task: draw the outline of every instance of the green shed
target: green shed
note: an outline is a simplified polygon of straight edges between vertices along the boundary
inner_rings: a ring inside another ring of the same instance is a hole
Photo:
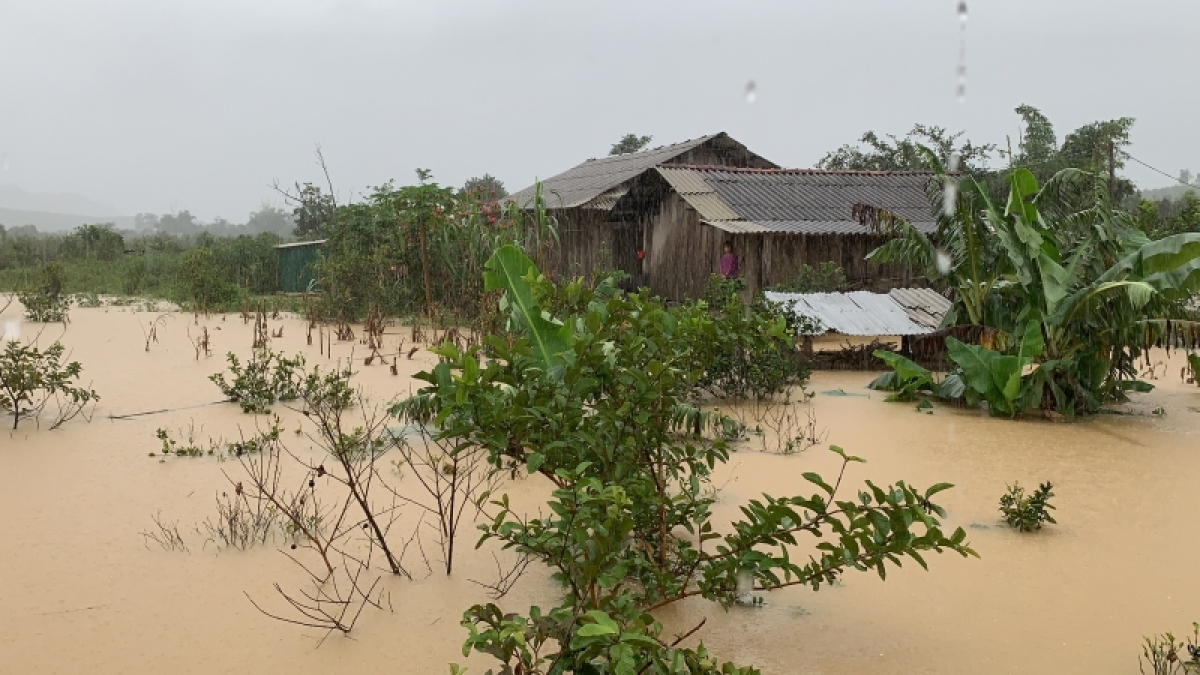
[[[295,293],[308,291],[315,281],[314,265],[326,240],[318,240],[292,243],[277,245],[279,265],[279,285],[281,291]]]

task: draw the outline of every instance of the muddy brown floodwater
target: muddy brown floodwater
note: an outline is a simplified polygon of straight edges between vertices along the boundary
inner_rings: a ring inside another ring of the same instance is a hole
[[[957,486],[942,496],[952,526],[962,526],[981,559],[931,555],[928,573],[910,562],[883,581],[869,573],[846,574],[842,584],[816,593],[799,587],[767,595],[764,608],[724,610],[702,601],[689,601],[660,615],[670,630],[709,620],[697,636],[721,658],[758,666],[766,673],[1136,673],[1142,635],[1171,630],[1178,635],[1200,618],[1200,388],[1179,382],[1180,359],[1174,354],[1156,390],[1126,407],[1132,416],[1105,416],[1074,424],[989,419],[974,411],[939,407],[929,416],[907,404],[889,404],[865,388],[871,373],[817,373],[809,386],[817,394],[809,405],[832,442],[869,460],[847,473],[846,486],[904,479],[920,486],[945,481]],[[416,580],[384,579],[394,611],[368,609],[348,640],[336,634],[317,648],[321,633],[267,619],[245,597],[274,603],[272,584],[300,584],[301,574],[274,546],[220,553],[193,535],[190,554],[146,546],[141,535],[157,512],[186,533],[213,512],[213,495],[228,486],[221,470],[238,471],[237,462],[151,457],[159,426],[175,434],[193,424],[200,439],[252,429],[255,421],[231,404],[209,405],[221,396],[206,377],[224,368],[223,352],[249,353],[252,329],[235,316],[202,318],[174,314],[146,353],[141,330],[155,315],[116,308],[74,309],[70,327],[46,326],[39,340],[45,344],[60,336],[103,398],[91,425],[77,420],[52,433],[28,423],[0,438],[0,673],[445,673],[453,660],[481,674],[491,663],[460,651],[465,632],[458,623],[464,609],[487,598],[474,579],[491,581],[496,571],[491,549],[473,550],[474,532],[466,532],[453,577],[427,572],[418,560],[406,559]],[[750,439],[717,476],[720,516],[733,518],[738,505],[765,492],[780,495],[810,490],[800,476],[803,471],[834,472],[838,464],[827,450],[811,449],[791,457],[765,453]],[[1058,525],[1020,535],[1002,524],[996,506],[1006,483],[1016,480],[1030,486],[1049,479],[1055,485]],[[434,363],[422,350],[394,377],[382,366],[361,368],[356,380],[380,401],[411,391],[411,374]],[[501,605],[513,611],[553,603],[557,592],[541,570],[526,576]],[[273,348],[305,352],[312,364],[328,360],[305,344],[303,321],[289,317],[270,323],[285,330]],[[536,476],[504,485],[516,503],[532,509],[549,490]],[[197,361],[185,330],[210,326],[215,356]],[[163,409],[173,411],[112,421],[108,416]],[[286,429],[302,423],[295,413],[281,409]],[[349,357],[353,344],[334,343],[334,356]]]

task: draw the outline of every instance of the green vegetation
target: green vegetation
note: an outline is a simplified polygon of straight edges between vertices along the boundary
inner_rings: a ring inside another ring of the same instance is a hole
[[[1008,491],[1000,498],[1000,510],[1004,517],[1006,523],[1022,532],[1028,532],[1041,528],[1043,522],[1056,523],[1056,520],[1047,512],[1056,508],[1049,503],[1049,499],[1054,496],[1051,482],[1044,482],[1031,494],[1027,495],[1018,482],[1007,487]]]
[[[103,226],[88,224],[67,235],[0,232],[0,288],[20,291],[41,312],[51,286],[56,286],[61,307],[66,308],[66,294],[138,296],[168,300],[198,311],[234,311],[253,297],[274,293],[278,285],[277,236],[269,233],[220,238],[206,232],[192,236],[157,234],[120,233]],[[53,285],[49,280],[49,270],[53,270]]]
[[[31,288],[18,292],[17,297],[25,309],[26,316],[29,320],[39,322],[66,322],[71,300],[63,293],[63,280],[64,274],[62,266],[54,261],[40,266],[35,282]]]
[[[244,413],[266,414],[270,412],[270,405],[278,401],[289,401],[297,399],[300,395],[301,381],[297,373],[304,365],[305,360],[302,354],[289,358],[264,346],[254,349],[253,357],[243,366],[235,354],[231,352],[227,354],[232,381],[227,381],[224,373],[215,373],[209,378],[231,402],[237,402]]]
[[[1177,640],[1173,634],[1169,632],[1144,638],[1143,652],[1139,659],[1139,671],[1145,675],[1191,675],[1200,672],[1200,622],[1193,622],[1193,635],[1187,638],[1187,643]]]
[[[638,152],[644,149],[652,141],[652,137],[647,135],[640,136],[636,134],[626,134],[616,143],[610,148],[609,156]]]
[[[789,280],[768,289],[772,291],[794,293],[832,293],[846,290],[846,280],[844,269],[832,261],[820,262],[816,268],[808,264],[803,264]]]
[[[965,387],[963,395],[968,405],[987,400],[992,413],[1011,416],[1036,408],[1070,416],[1097,412],[1107,402],[1125,400],[1129,391],[1149,391],[1150,385],[1137,380],[1136,361],[1150,344],[1191,339],[1196,324],[1183,320],[1185,299],[1200,288],[1200,233],[1175,234],[1152,242],[1135,224],[1133,216],[1112,204],[1105,177],[1067,168],[1041,186],[1030,171],[1018,168],[1007,176],[1008,194],[1002,206],[993,201],[981,183],[970,176],[961,180],[952,209],[942,209],[942,191],[934,192],[939,230],[929,237],[899,219],[888,219],[883,228],[893,238],[868,256],[873,263],[900,262],[920,268],[933,283],[953,289],[953,306],[943,325],[981,326],[997,338],[987,345],[966,345],[949,336],[946,342],[949,357]],[[926,155],[942,182],[950,180],[932,153]]]
[[[27,418],[37,419],[52,400],[58,408],[50,428],[55,429],[84,411],[88,404],[93,404],[100,399],[95,391],[78,385],[77,380],[82,370],[79,362],[61,363],[65,349],[58,341],[43,351],[31,344],[23,344],[15,340],[6,341],[0,356],[0,410],[13,415],[13,430],[17,429],[20,421]]]
[[[883,488],[867,482],[854,499],[838,499],[847,468],[862,461],[834,447],[843,464],[832,485],[813,472],[803,477],[818,490],[810,496],[764,497],[742,507],[742,518],[722,534],[712,516],[712,470],[730,457],[723,433],[732,421],[694,406],[705,372],[705,347],[725,319],[701,302],[670,308],[642,293],[622,293],[612,282],[552,284],[516,247],[504,247],[487,263],[488,287],[504,291],[504,307],[516,331],[463,351],[449,343],[436,350],[443,362],[418,376],[427,386],[392,410],[401,420],[435,429],[433,437],[456,446],[481,448],[495,467],[521,466],[550,480],[556,487],[543,516],[525,519],[513,513],[506,495],[492,501],[493,520],[480,526],[484,537],[548,566],[564,590],[563,602],[548,611],[532,606],[526,615],[507,613],[495,604],[475,605],[463,615],[469,634],[463,653],[476,651],[497,657],[503,672],[546,673],[755,673],[753,668],[721,663],[702,646],[693,649],[667,639],[652,612],[697,595],[718,603],[754,602],[752,594],[800,584],[820,589],[851,569],[874,571],[882,577],[905,556],[924,566],[924,554],[949,550],[972,557],[962,529],[944,534],[937,518],[945,514],[932,500],[948,483],[921,490],[901,481]],[[807,562],[789,552],[803,535],[821,537]],[[728,323],[725,331],[759,331],[761,322]],[[782,335],[782,321],[775,320],[771,331]],[[752,336],[742,335],[732,344],[745,344]]]

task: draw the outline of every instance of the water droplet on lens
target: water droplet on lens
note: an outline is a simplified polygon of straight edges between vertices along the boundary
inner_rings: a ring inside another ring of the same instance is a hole
[[[951,268],[951,259],[949,255],[946,251],[939,249],[936,254],[936,266],[940,274],[945,275],[949,273]]]
[[[960,162],[960,154],[956,151],[952,151],[949,157],[948,168],[950,172],[954,172],[958,171]]]
[[[968,21],[968,9],[965,0],[963,0],[958,3],[957,11],[960,22],[964,24]]]
[[[20,332],[20,324],[19,320],[11,320],[4,323],[4,341],[15,341],[19,340]]]
[[[944,190],[942,203],[944,216],[950,217],[954,215],[957,203],[957,181],[951,178],[947,177],[944,184]]]
[[[756,83],[752,80],[747,82],[745,89],[745,96],[747,104],[753,104],[757,98]]]
[[[965,102],[965,84],[960,83],[957,88],[957,100],[960,104]]]

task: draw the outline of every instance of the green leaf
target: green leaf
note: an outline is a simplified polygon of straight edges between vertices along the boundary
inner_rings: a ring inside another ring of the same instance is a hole
[[[530,474],[536,473],[545,461],[545,457],[542,453],[530,453],[527,458],[527,469]]]
[[[512,305],[514,314],[529,332],[535,354],[543,368],[548,369],[558,362],[560,354],[569,348],[565,338],[569,333],[569,327],[556,325],[544,317],[542,309],[533,301],[532,287],[524,277],[532,271],[537,272],[536,267],[522,251],[513,245],[506,245],[497,250],[484,266],[485,291],[505,290],[505,296]]]

